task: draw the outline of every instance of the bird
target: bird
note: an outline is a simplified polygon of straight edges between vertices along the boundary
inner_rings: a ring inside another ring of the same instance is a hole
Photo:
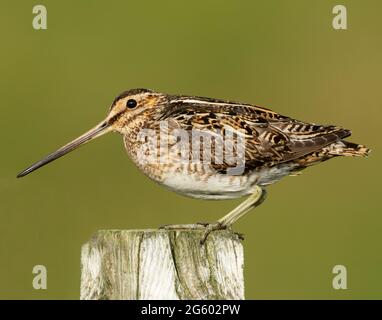
[[[164,225],[165,229],[188,228],[204,228],[204,234],[200,241],[203,245],[211,231],[230,228],[234,223],[252,209],[260,205],[266,199],[266,188],[284,177],[297,174],[306,168],[339,156],[367,156],[370,151],[366,146],[343,140],[352,134],[350,130],[334,125],[322,125],[301,121],[253,104],[188,95],[171,95],[140,88],[124,91],[114,99],[104,120],[82,135],[20,172],[17,177],[22,177],[91,141],[109,132],[116,132],[122,135],[126,151],[133,162],[146,176],[170,190],[189,197],[210,200],[221,200],[248,197],[216,222],[184,225]]]

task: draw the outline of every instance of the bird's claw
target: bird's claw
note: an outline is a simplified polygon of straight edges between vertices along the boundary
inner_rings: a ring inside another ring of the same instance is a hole
[[[159,229],[162,230],[204,230],[204,232],[200,242],[201,245],[204,245],[210,233],[217,230],[224,230],[229,228],[230,227],[220,222],[211,223],[203,222],[197,222],[196,224],[174,225],[169,224],[163,225],[160,226]],[[243,234],[237,233],[235,233],[239,240],[244,240]]]
[[[200,239],[200,244],[203,245],[206,241],[208,236],[212,231],[221,230],[227,229],[227,226],[222,224],[223,223],[217,222],[215,223],[209,223],[205,225],[205,229],[206,228],[201,240]]]

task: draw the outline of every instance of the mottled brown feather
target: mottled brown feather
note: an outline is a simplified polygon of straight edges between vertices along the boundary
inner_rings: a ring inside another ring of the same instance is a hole
[[[199,130],[207,133],[216,130],[220,132],[227,126],[240,131],[245,137],[245,163],[246,171],[263,166],[272,166],[297,159],[319,150],[350,135],[350,131],[336,126],[328,125],[319,125],[302,122],[279,114],[269,109],[253,105],[221,100],[200,97],[170,96],[169,100],[157,113],[157,120],[169,120],[176,121],[180,128],[187,130]],[[232,165],[224,163],[222,164],[212,164],[216,169],[223,172]]]

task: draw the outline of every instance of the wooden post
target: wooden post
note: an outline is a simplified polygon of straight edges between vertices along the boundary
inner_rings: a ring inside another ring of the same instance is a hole
[[[96,233],[89,242],[82,246],[81,263],[81,300],[94,299],[198,299],[244,299],[243,260],[243,248],[236,234],[225,230],[212,232],[204,245],[200,245],[200,240],[203,234],[203,230],[101,230]]]

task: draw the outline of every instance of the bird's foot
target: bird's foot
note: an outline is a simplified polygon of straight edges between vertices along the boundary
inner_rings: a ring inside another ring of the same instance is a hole
[[[202,225],[205,227],[205,231],[203,235],[201,241],[200,239],[200,244],[203,245],[206,241],[208,236],[212,231],[221,230],[227,229],[227,226],[219,222],[214,222],[216,223],[199,223],[197,224]]]
[[[214,231],[220,230],[224,230],[230,228],[230,227],[222,223],[218,222],[211,223],[205,222],[197,222],[199,223],[191,224],[173,224],[163,225],[159,227],[159,229],[168,230],[204,230],[203,236],[202,237],[199,244],[203,245],[206,241],[210,233]],[[238,233],[234,232],[240,240],[244,240],[243,234]]]
[[[231,231],[232,231],[230,226],[228,226],[220,222],[210,223],[203,222],[199,222],[196,224],[203,226],[205,229],[205,231],[203,236],[200,242],[202,246],[204,244],[207,239],[208,235],[213,231],[220,230],[224,230],[228,229]],[[240,240],[244,240],[244,234],[235,232],[233,232],[238,238]]]

